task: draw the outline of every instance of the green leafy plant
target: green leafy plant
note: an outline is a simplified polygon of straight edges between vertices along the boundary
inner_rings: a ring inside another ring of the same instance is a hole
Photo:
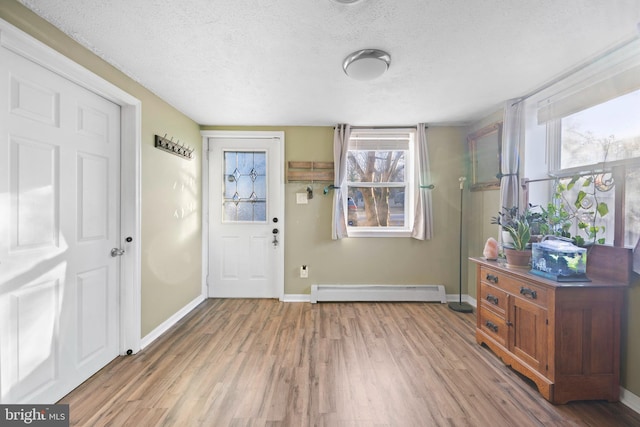
[[[514,225],[508,225],[503,227],[509,234],[513,240],[513,249],[521,251],[525,250],[528,248],[531,238],[531,229],[529,223],[524,219],[517,219]]]
[[[514,206],[509,208],[503,207],[503,210],[496,216],[492,217],[490,223],[493,224],[500,225],[506,232],[508,227],[517,228],[519,221],[526,222],[529,226],[531,235],[536,235],[547,234],[547,214],[545,210],[536,211],[539,206],[530,204],[521,214],[518,207]]]
[[[586,242],[604,244],[606,238],[600,237],[605,231],[605,226],[597,223],[598,219],[606,216],[609,211],[607,204],[598,199],[597,181],[601,175],[595,174],[585,176],[575,175],[566,183],[556,179],[553,197],[545,212],[547,216],[547,225],[549,234],[567,238],[573,238],[575,243],[580,246],[584,246]],[[585,236],[579,235],[571,236],[570,228],[576,220],[578,230],[582,232]],[[570,195],[577,184],[581,186],[573,199]]]
[[[572,215],[565,209],[564,204],[560,203],[549,202],[546,209],[542,208],[546,218],[546,223],[544,227],[543,234],[547,234],[562,237],[569,238],[571,237],[570,228],[572,224]],[[554,201],[558,198],[554,197]]]
[[[607,215],[609,211],[607,204],[598,200],[596,187],[593,185],[596,178],[595,176],[591,176],[584,179],[583,188],[591,188],[592,190],[588,193],[581,189],[576,197],[574,205],[579,210],[585,210],[585,207],[588,203],[593,208],[586,211],[586,215],[580,216],[581,219],[578,223],[578,228],[584,232],[589,240],[594,243],[605,244],[605,237],[598,238],[598,233],[605,233],[605,225],[596,225],[597,216],[603,217]],[[593,202],[589,202],[589,198],[593,198]]]
[[[543,235],[548,234],[547,213],[541,206],[529,204],[523,215],[525,220],[529,224],[531,233],[532,236],[537,235]]]
[[[515,226],[517,221],[519,217],[519,210],[517,206],[514,206],[509,208],[505,207],[502,208],[502,211],[498,212],[497,216],[492,217],[490,223],[498,225],[504,228],[504,227],[511,226],[511,227]]]

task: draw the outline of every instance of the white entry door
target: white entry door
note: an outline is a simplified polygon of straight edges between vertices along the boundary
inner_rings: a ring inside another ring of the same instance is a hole
[[[226,136],[209,138],[209,254],[209,296],[220,298],[280,298],[283,293],[284,238],[283,177],[283,136],[264,135],[260,137],[226,134]]]
[[[119,259],[110,255],[111,249],[119,246],[120,154],[120,107],[5,48],[0,49],[0,202],[0,403],[54,403],[118,355],[119,311],[118,307]]]

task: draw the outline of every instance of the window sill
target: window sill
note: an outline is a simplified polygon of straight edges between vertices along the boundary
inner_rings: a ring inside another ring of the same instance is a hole
[[[400,229],[393,230],[385,229],[374,229],[372,228],[366,229],[351,227],[347,228],[348,237],[367,238],[377,238],[381,237],[388,238],[403,238],[412,237],[412,231],[404,228]]]

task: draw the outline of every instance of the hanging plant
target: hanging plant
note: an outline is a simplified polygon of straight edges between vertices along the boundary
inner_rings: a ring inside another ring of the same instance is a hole
[[[604,174],[594,173],[590,175],[575,175],[566,184],[557,179],[555,183],[555,190],[551,201],[544,212],[546,216],[547,225],[549,234],[569,238],[573,238],[576,245],[583,246],[587,243],[605,244],[605,237],[601,236],[606,232],[605,225],[598,224],[598,220],[606,216],[609,212],[608,205],[598,198],[598,192],[607,191],[614,187],[612,178],[605,179]],[[570,229],[575,220],[578,230],[584,234],[571,236]],[[576,184],[582,184],[574,199],[571,194]],[[601,185],[606,181],[606,186]]]

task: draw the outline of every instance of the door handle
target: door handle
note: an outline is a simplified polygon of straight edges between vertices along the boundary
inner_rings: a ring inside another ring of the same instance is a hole
[[[123,249],[117,248],[113,248],[110,253],[112,257],[116,257],[121,256],[125,253],[125,250]]]

